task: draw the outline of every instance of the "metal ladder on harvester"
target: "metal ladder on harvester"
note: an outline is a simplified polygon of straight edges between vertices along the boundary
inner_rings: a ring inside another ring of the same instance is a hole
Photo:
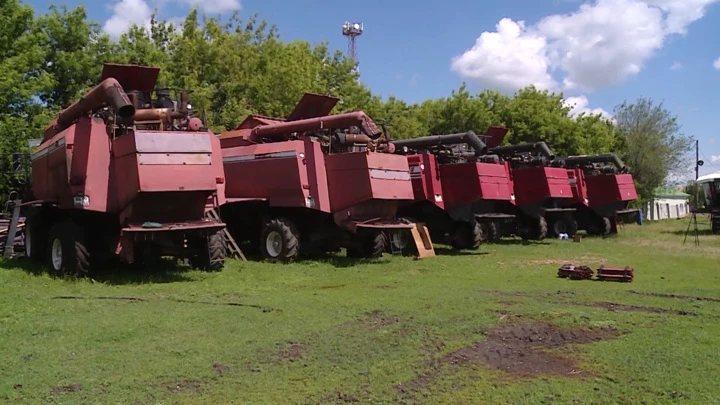
[[[11,217],[8,228],[0,231],[0,233],[6,233],[3,255],[4,259],[12,259],[15,255],[15,240],[19,226],[20,211],[22,202],[19,193],[16,191],[12,191],[9,196],[5,206],[5,214],[12,212],[10,216]]]
[[[242,259],[243,261],[247,261],[245,256],[239,247],[236,242],[227,229],[228,228],[223,228],[223,234],[227,242],[229,252],[229,256],[236,259]],[[214,208],[206,213],[206,216],[214,220],[222,222],[215,208]]]

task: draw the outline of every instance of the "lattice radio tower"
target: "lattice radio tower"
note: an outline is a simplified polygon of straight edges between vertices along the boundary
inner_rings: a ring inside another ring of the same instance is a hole
[[[352,23],[347,21],[343,24],[342,31],[343,35],[348,37],[348,53],[350,57],[355,64],[357,69],[357,65],[359,62],[357,56],[357,39],[363,32],[363,23]]]

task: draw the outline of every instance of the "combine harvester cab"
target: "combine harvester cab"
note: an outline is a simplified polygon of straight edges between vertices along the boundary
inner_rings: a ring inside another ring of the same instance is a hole
[[[381,255],[387,243],[386,232],[395,233],[415,226],[395,219],[399,202],[414,198],[407,160],[404,156],[393,155],[381,129],[362,111],[327,116],[337,102],[336,98],[306,93],[288,118],[283,119],[254,115],[247,117],[235,130],[224,133],[220,136],[226,177],[226,204],[221,207],[221,216],[236,240],[258,243],[262,258],[271,261],[289,262],[296,260],[300,254],[320,254],[345,247],[350,257],[376,257]]]
[[[513,184],[515,198],[512,213],[517,215],[512,227],[503,229],[502,234],[516,234],[524,239],[537,240],[543,240],[547,235],[574,234],[577,227],[574,217],[575,208],[569,208],[565,206],[565,202],[573,198],[573,192],[566,169],[549,166],[555,157],[549,147],[543,142],[491,147],[487,153],[498,155],[505,163],[506,168]]]
[[[214,134],[203,126],[201,120],[190,115],[188,92],[182,91],[179,100],[171,100],[169,89],[155,89],[159,69],[145,66],[105,64],[100,84],[58,115],[57,119],[46,129],[43,141],[32,155],[32,190],[35,200],[27,204],[26,255],[32,258],[47,258],[50,266],[58,273],[86,273],[94,260],[115,255],[130,263],[167,255],[189,259],[194,268],[221,269],[225,260],[226,241],[222,234],[225,224],[205,217],[209,202],[217,199],[218,183],[222,183],[219,145]]]
[[[412,222],[426,223],[434,238],[443,237],[454,249],[477,249],[482,241],[499,237],[496,231],[503,220],[511,220],[515,216],[501,213],[512,200],[512,187],[504,165],[500,163],[498,156],[486,155],[487,147],[477,134],[472,132],[430,136],[394,141],[395,153],[406,155],[410,166],[415,201],[404,203],[398,213]],[[398,250],[407,250],[409,240],[406,232],[403,238],[392,239],[392,247]],[[489,133],[504,135],[508,130],[504,128],[490,127]]]
[[[595,155],[572,156],[556,159],[555,165],[565,167],[570,178],[573,189],[573,199],[567,202],[567,206],[577,208],[575,216],[579,229],[584,230],[591,235],[605,235],[617,232],[617,222],[619,218],[625,218],[636,217],[639,209],[628,209],[629,203],[637,199],[637,194],[632,175],[619,157],[615,154],[599,154]]]

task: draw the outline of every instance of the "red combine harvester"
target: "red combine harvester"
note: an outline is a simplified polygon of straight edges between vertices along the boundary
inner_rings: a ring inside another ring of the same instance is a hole
[[[289,262],[298,258],[301,253],[319,254],[345,247],[350,257],[376,257],[381,255],[387,243],[384,232],[394,233],[415,226],[396,220],[396,213],[399,203],[414,198],[407,159],[391,153],[393,148],[382,130],[362,111],[327,116],[340,99],[313,94],[305,94],[288,118],[284,119],[250,115],[234,130],[221,134],[222,155],[227,180],[225,192],[227,202],[219,210],[233,237],[239,241],[259,242],[262,258],[271,261]]]
[[[574,197],[566,168],[549,167],[555,157],[549,147],[543,142],[531,143],[492,147],[488,150],[488,154],[497,155],[504,161],[513,185],[514,193],[514,208],[507,213],[517,215],[511,227],[503,227],[500,234],[505,235],[516,234],[524,239],[537,240],[542,240],[550,233],[555,235],[563,233],[574,234],[575,221],[573,215],[576,209],[563,206],[565,202]],[[494,144],[500,143],[493,140]]]
[[[444,237],[454,249],[476,249],[485,238],[496,238],[499,221],[513,220],[514,216],[500,213],[512,205],[512,186],[505,167],[496,155],[486,155],[487,147],[477,134],[472,132],[430,136],[394,141],[395,153],[406,155],[410,166],[415,201],[402,204],[397,214],[412,222],[426,223],[433,238]],[[395,250],[404,251],[410,247],[408,233],[396,233],[397,238],[391,238],[392,246]],[[491,127],[487,135],[502,138],[507,132],[507,128]],[[463,151],[462,146],[466,147],[470,152]]]
[[[617,219],[622,216],[637,215],[638,209],[627,209],[629,202],[638,199],[632,175],[619,157],[615,154],[599,154],[597,155],[571,156],[556,159],[554,165],[565,167],[568,172],[573,191],[573,198],[565,202],[567,207],[576,208],[575,217],[578,229],[584,230],[591,235],[605,235],[617,232]]]
[[[205,218],[206,210],[218,204],[205,205],[217,198],[218,183],[223,183],[219,141],[212,132],[204,128],[200,118],[191,117],[187,91],[182,91],[179,101],[171,100],[169,89],[155,89],[159,69],[146,66],[105,64],[100,84],[59,114],[45,131],[43,141],[31,155],[33,200],[23,204],[26,220],[26,257],[45,260],[56,273],[81,275],[88,272],[95,259],[118,257],[130,263],[167,255],[189,259],[193,266],[206,269],[220,269],[224,263],[227,242],[222,234],[225,223]],[[157,97],[152,99],[153,89]]]

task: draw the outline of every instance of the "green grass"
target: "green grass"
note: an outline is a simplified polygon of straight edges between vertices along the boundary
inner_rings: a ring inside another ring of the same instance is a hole
[[[682,245],[687,220],[626,226],[616,238],[586,238],[580,243],[552,240],[524,245],[518,240],[483,247],[477,252],[455,253],[440,249],[437,257],[420,260],[395,256],[358,264],[339,257],[290,265],[232,262],[219,274],[165,268],[148,274],[126,270],[100,275],[94,280],[71,281],[52,278],[19,261],[3,262],[0,278],[0,403],[128,404],[341,403],[356,400],[362,403],[675,403],[720,404],[720,302],[683,298],[665,298],[634,293],[639,292],[720,298],[720,236],[709,236],[707,223],[701,223],[700,247],[694,247],[692,234]],[[557,349],[560,354],[576,359],[585,376],[553,376],[521,377],[507,374],[481,362],[433,367],[433,361],[486,338],[483,332],[502,323],[544,321],[567,326],[611,326],[624,333],[615,339]],[[602,264],[635,267],[635,282],[629,283],[560,280],[555,273],[564,261],[597,267]],[[598,302],[690,311],[697,316],[608,310],[591,306]],[[423,372],[434,376],[408,395],[401,395],[395,385],[415,381]]]

